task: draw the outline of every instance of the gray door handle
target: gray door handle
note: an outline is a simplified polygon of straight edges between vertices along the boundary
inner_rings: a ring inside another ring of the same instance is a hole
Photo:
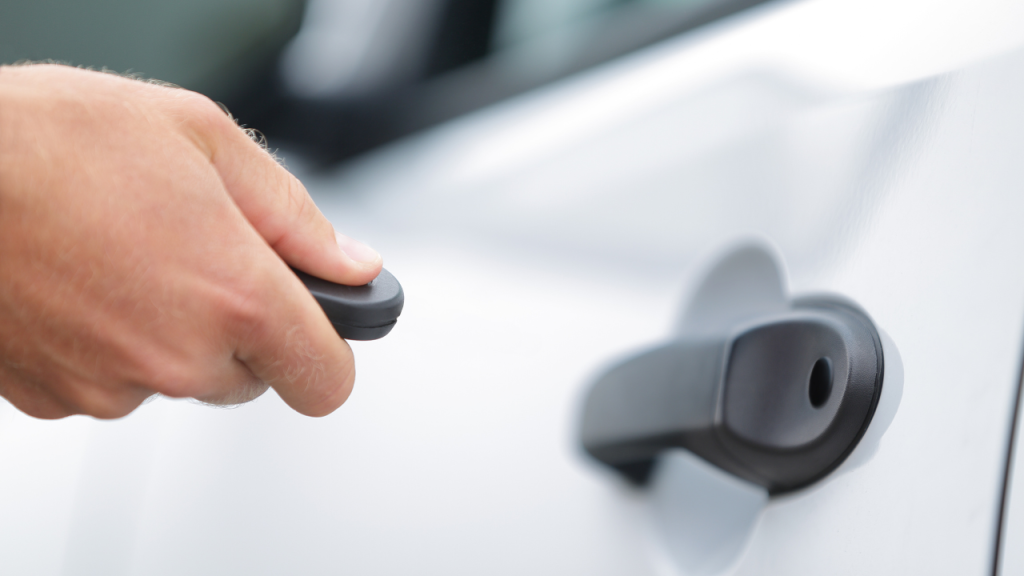
[[[670,448],[684,448],[724,470],[777,493],[799,488],[817,480],[838,466],[854,448],[870,422],[880,395],[883,377],[883,353],[877,330],[867,315],[848,303],[821,298],[797,300],[788,311],[739,322],[727,335],[681,338],[625,361],[599,377],[585,400],[581,429],[584,450],[635,483],[644,484],[659,453]]]

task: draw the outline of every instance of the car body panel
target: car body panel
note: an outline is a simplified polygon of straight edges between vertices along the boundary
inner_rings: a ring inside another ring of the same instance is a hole
[[[59,574],[323,574],[600,574],[711,573],[760,574],[988,574],[992,569],[1012,416],[1019,382],[1024,318],[1024,193],[1024,53],[1011,53],[946,75],[881,90],[836,90],[785,70],[753,67],[664,91],[591,124],[582,110],[600,111],[616,76],[594,77],[458,121],[327,174],[300,173],[325,214],[345,233],[370,240],[405,287],[407,304],[395,330],[382,341],[353,344],[360,368],[356,389],[346,406],[330,417],[312,420],[291,412],[274,394],[232,411],[161,399],[118,421],[32,421],[5,404],[0,413],[0,553],[14,573]],[[672,460],[682,489],[636,491],[583,455],[576,430],[581,398],[595,375],[618,359],[673,336],[683,309],[705,271],[732,247],[752,243],[771,251],[786,268],[790,293],[835,292],[863,306],[896,349],[903,373],[899,407],[876,447],[866,444],[833,474],[805,489],[769,500],[730,482],[683,455]],[[688,504],[667,508],[672,496],[714,494],[747,500],[751,513],[719,558],[700,558],[694,549],[673,549],[671,523],[693,513]],[[671,57],[653,65],[662,74],[685,73]]]

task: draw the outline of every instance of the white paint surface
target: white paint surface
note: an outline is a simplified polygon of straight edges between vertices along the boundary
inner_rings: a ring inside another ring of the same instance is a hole
[[[484,135],[519,130],[573,102],[602,115],[600,81],[586,78],[560,94],[513,104],[378,154],[339,173],[306,180],[319,204],[339,228],[378,247],[407,290],[407,308],[393,334],[378,342],[355,344],[360,378],[350,402],[331,418],[313,420],[292,413],[273,394],[233,411],[160,400],[117,422],[29,420],[4,404],[0,413],[0,555],[12,573],[51,574],[652,574],[656,569],[648,495],[627,489],[580,454],[575,437],[576,410],[587,381],[616,357],[669,336],[699,273],[699,258],[741,238],[758,237],[775,244],[790,270],[792,293],[825,289],[852,297],[899,346],[905,375],[901,406],[872,456],[808,489],[768,501],[731,572],[738,574],[989,574],[1024,316],[1024,193],[1024,55],[1018,54],[936,80],[872,94],[820,89],[774,71],[742,72],[669,90],[604,122],[554,142],[539,154],[487,165],[473,153],[489,145]]]

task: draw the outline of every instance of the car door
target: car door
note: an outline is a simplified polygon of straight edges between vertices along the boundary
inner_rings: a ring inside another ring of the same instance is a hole
[[[982,55],[950,72],[902,82],[836,84],[799,69],[742,57],[709,73],[696,55],[708,45],[681,40],[463,118],[328,171],[305,171],[298,156],[292,165],[335,226],[378,247],[406,289],[407,305],[393,333],[378,342],[354,343],[359,372],[356,390],[342,410],[324,419],[295,415],[273,394],[231,411],[159,398],[119,421],[34,421],[5,404],[0,415],[1,551],[11,573],[54,574],[526,574],[992,574],[1024,344],[1024,268],[1020,264],[1024,210],[1024,51]],[[650,481],[640,488],[584,452],[580,430],[590,389],[614,365],[686,334],[693,317],[722,303],[726,315],[763,296],[783,301],[823,293],[861,308],[877,329],[886,361],[881,396],[864,433],[833,471],[799,489],[774,494],[678,447],[662,450]],[[731,50],[732,30],[705,39]],[[730,291],[754,295],[723,301]]]

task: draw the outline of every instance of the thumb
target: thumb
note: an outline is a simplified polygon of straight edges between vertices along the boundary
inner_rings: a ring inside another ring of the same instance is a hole
[[[224,123],[219,122],[215,142],[211,143],[211,159],[230,194],[247,219],[286,263],[308,273],[333,282],[350,285],[363,285],[378,276],[383,264],[381,256],[370,247],[335,232],[332,226],[315,204],[302,184],[259,145],[253,141],[227,117],[223,115]]]

